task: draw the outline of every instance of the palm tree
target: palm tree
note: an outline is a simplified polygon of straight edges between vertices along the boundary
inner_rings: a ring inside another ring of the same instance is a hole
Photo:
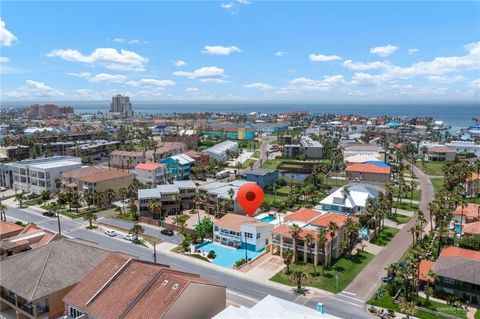
[[[157,213],[161,212],[162,210],[162,204],[160,200],[156,199],[152,200],[151,200],[148,205],[149,210],[153,212],[154,216],[154,219],[158,219],[156,218],[155,218]]]
[[[413,225],[406,231],[410,233],[411,233],[412,237],[412,244],[415,245],[415,239],[416,229],[414,225]]]
[[[400,296],[399,301],[400,312],[406,314],[406,318],[409,319],[411,315],[415,315],[416,311],[416,307],[414,302],[408,302],[406,298]]]
[[[92,229],[93,227],[92,222],[96,220],[96,216],[93,212],[89,211],[84,214],[84,219],[89,221],[89,229]]]
[[[305,244],[307,247],[308,251],[312,258],[313,273],[316,274],[315,263],[312,253],[312,251],[315,245],[315,239],[313,235],[309,233],[305,236],[304,241],[305,239]]]
[[[292,224],[290,228],[290,233],[292,237],[293,241],[293,250],[294,254],[293,258],[295,262],[297,259],[297,242],[299,238],[299,235],[301,231],[301,228],[296,224]]]
[[[130,233],[134,235],[135,237],[134,243],[135,241],[135,243],[139,242],[138,235],[143,233],[144,232],[144,228],[139,224],[135,224],[130,230]]]
[[[25,198],[25,196],[23,192],[21,193],[20,193],[15,196],[15,200],[19,202],[19,207],[22,208],[23,206],[23,201]]]
[[[290,269],[289,267],[292,262],[293,258],[293,251],[289,249],[285,249],[284,251],[283,249],[283,253],[282,255],[283,261],[286,266],[286,274],[289,275],[290,273]]]
[[[426,155],[428,152],[428,148],[426,146],[422,146],[421,149],[422,157],[421,162],[422,160],[422,166],[425,166],[425,159]]]
[[[129,210],[131,215],[134,220],[137,220],[138,218],[138,214],[137,216],[138,210],[137,204],[135,198],[131,198],[129,204]]]
[[[427,304],[429,301],[430,294],[431,295],[433,295],[433,289],[436,279],[437,281],[437,276],[433,270],[431,268],[426,275],[427,283],[428,286],[426,292],[425,290]]]
[[[332,239],[331,250],[330,252],[331,254],[330,258],[332,262],[333,258],[333,241],[335,237],[337,230],[339,229],[338,226],[335,221],[330,221],[327,228],[329,232]]]
[[[62,181],[61,179],[57,177],[56,179],[55,177],[54,183],[57,190],[57,192],[59,192],[62,185]]]
[[[125,203],[126,197],[128,193],[128,189],[125,187],[120,187],[117,192],[118,196],[122,201],[122,212],[125,213]]]
[[[321,267],[322,273],[323,276],[324,274],[324,268],[326,260],[325,255],[325,244],[326,244],[328,240],[327,237],[327,233],[325,229],[323,228],[319,228],[317,233],[317,237],[319,245],[319,249],[321,253],[322,257]]]
[[[291,276],[296,285],[297,286],[296,291],[299,292],[302,290],[302,280],[307,277],[303,271],[298,269],[294,271]]]

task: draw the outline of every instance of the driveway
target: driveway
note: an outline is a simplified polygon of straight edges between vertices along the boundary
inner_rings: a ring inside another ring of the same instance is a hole
[[[386,276],[386,272],[385,268],[390,264],[399,260],[407,250],[411,243],[411,236],[407,230],[416,223],[416,212],[412,218],[397,234],[384,249],[377,254],[372,260],[356,277],[346,288],[343,292],[348,293],[362,300],[367,301],[372,297],[381,284],[380,278]],[[414,173],[418,178],[422,195],[419,207],[425,214],[425,218],[428,222],[430,214],[428,210],[428,203],[432,201],[434,196],[434,189],[428,176],[421,171],[418,167],[414,166]]]
[[[178,235],[171,236],[167,236],[160,233],[161,228],[146,225],[142,224],[143,229],[144,227],[144,234],[151,237],[157,238],[163,241],[174,244],[178,245],[183,241],[182,237]],[[124,220],[108,218],[98,218],[97,222],[105,225],[110,226],[128,231],[136,224],[135,222]]]

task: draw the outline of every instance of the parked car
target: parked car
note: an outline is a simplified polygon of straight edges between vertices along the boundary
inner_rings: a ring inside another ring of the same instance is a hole
[[[50,211],[45,211],[47,212],[43,212],[42,215],[48,217],[54,217],[55,215],[56,214]]]
[[[206,176],[200,175],[202,176],[198,176],[197,179],[198,180],[202,181],[206,181],[206,179],[207,181]]]
[[[131,234],[126,234],[122,237],[126,240],[133,241],[135,240],[135,235]]]
[[[116,231],[112,230],[107,230],[104,232],[107,236],[114,237],[117,235]]]
[[[162,231],[161,229],[161,234],[168,236],[172,236],[174,235],[174,231],[171,229],[163,229]]]

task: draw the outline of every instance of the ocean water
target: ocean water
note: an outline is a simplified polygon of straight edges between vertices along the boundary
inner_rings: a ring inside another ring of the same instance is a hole
[[[131,101],[135,113],[140,115],[207,112],[247,113],[251,112],[272,113],[277,113],[297,111],[308,111],[312,113],[353,114],[372,116],[394,116],[421,117],[428,116],[438,120],[442,120],[453,128],[462,128],[473,124],[472,118],[480,118],[480,102],[447,102],[443,103],[435,102],[410,103],[376,102],[341,103],[337,102],[328,103],[324,102],[253,102],[249,101],[241,102],[175,102]],[[110,101],[91,101],[87,102],[69,101],[61,101],[54,104],[74,107],[76,114],[86,113],[107,112],[110,107]],[[25,102],[1,102],[0,107],[27,107],[33,103]]]

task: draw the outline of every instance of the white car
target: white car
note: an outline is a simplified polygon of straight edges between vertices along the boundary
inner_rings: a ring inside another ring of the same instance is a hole
[[[117,235],[116,231],[112,230],[107,230],[104,232],[107,236],[114,237]]]
[[[131,234],[126,234],[122,237],[125,239],[131,241],[135,240],[135,235]]]

